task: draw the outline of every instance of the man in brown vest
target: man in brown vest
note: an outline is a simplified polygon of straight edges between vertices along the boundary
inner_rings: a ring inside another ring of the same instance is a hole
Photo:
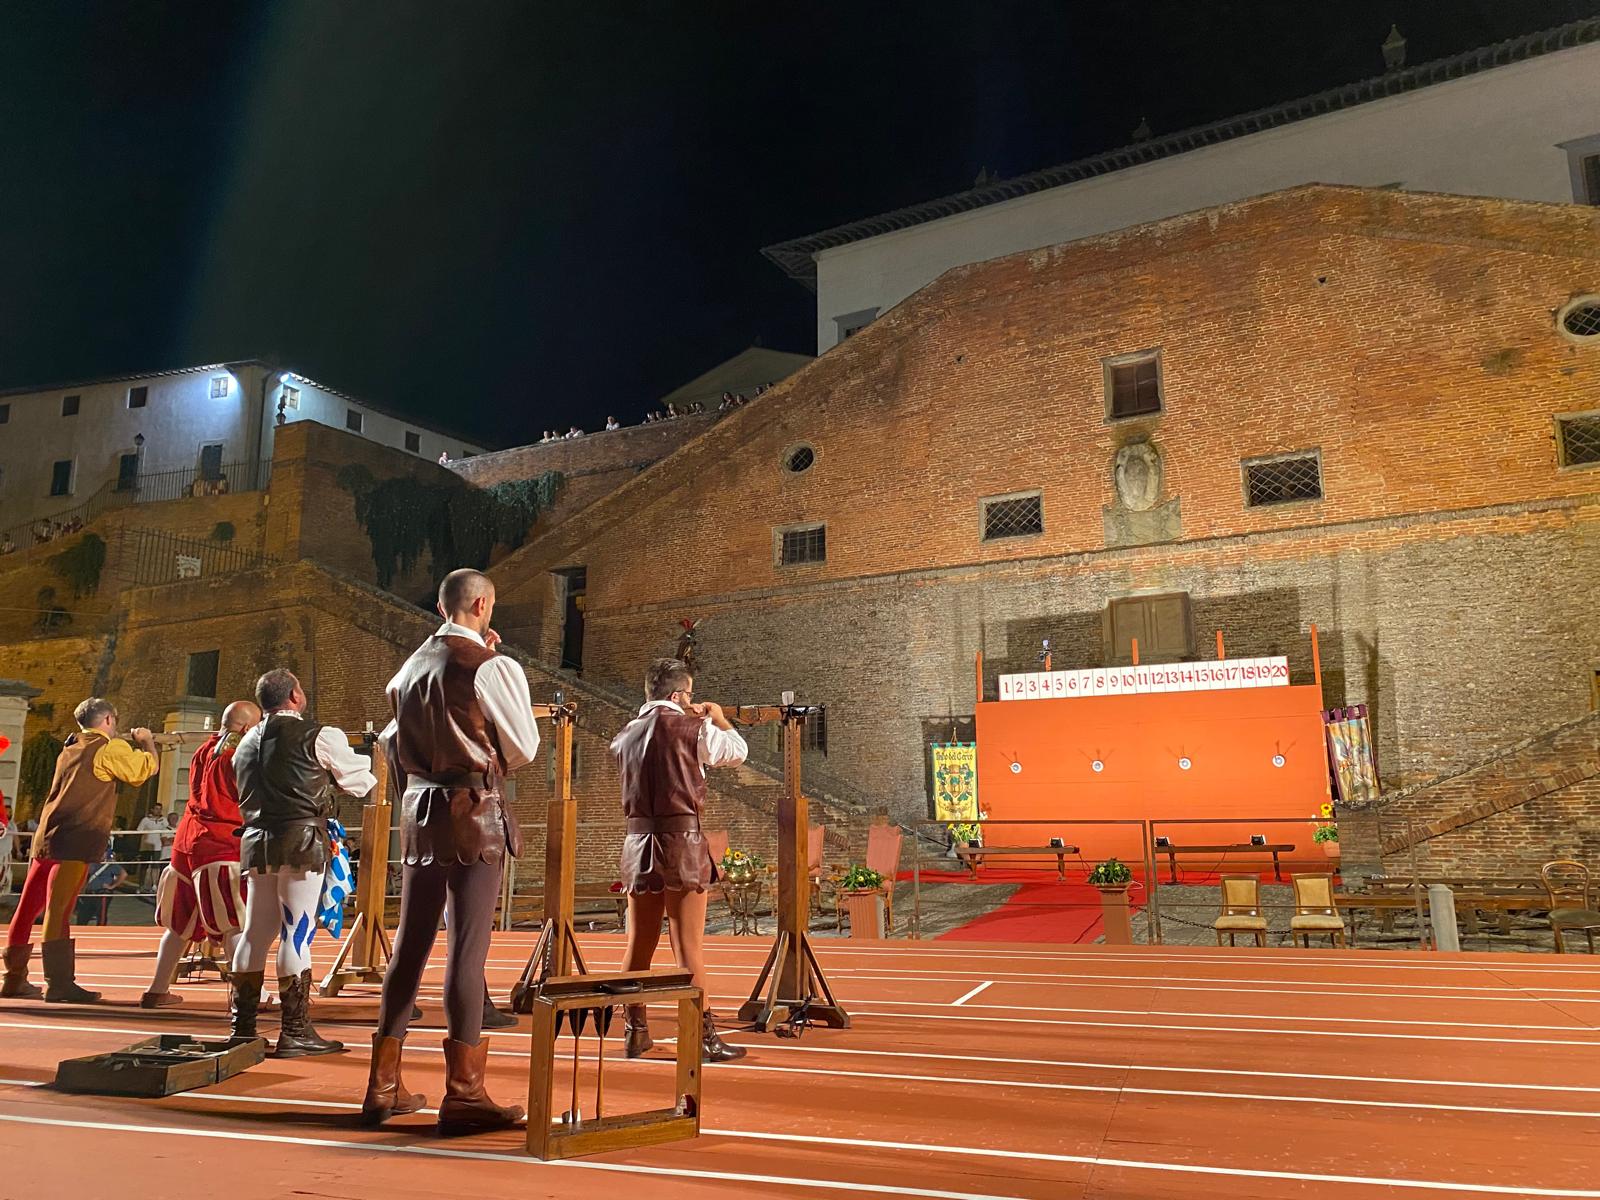
[[[400,1077],[401,1052],[423,971],[448,901],[448,957],[444,985],[448,1035],[444,1041],[447,1092],[438,1112],[439,1132],[450,1135],[507,1127],[523,1120],[523,1108],[494,1103],[483,1088],[488,1046],[482,1035],[485,966],[504,857],[521,851],[516,818],[502,807],[501,782],[508,772],[534,759],[539,743],[525,674],[515,661],[495,654],[499,638],[490,625],[496,595],[491,580],[475,570],[456,570],[439,587],[438,610],[446,621],[407,661],[386,687],[394,718],[383,734],[399,803],[403,876],[399,923],[385,980],[362,1115],[369,1125],[422,1108],[425,1098],[407,1091]]]
[[[94,1003],[101,996],[75,984],[75,955],[69,923],[74,903],[92,864],[104,860],[116,810],[118,782],[138,787],[155,774],[158,766],[152,733],[140,726],[128,731],[138,749],[117,737],[118,714],[112,703],[100,698],[89,698],[73,711],[80,731],[69,739],[60,754],[32,846],[30,866],[19,903],[8,929],[4,981],[0,985],[0,997],[38,999],[42,993],[27,980],[31,927],[42,911],[45,915],[41,952],[47,986],[43,999],[52,1002]]]
[[[623,970],[648,970],[659,941],[663,914],[667,919],[671,944],[679,967],[692,972],[694,985],[707,990],[702,946],[709,886],[718,876],[699,823],[706,791],[706,767],[743,763],[749,749],[715,702],[693,703],[694,681],[684,661],[665,658],[652,661],[645,677],[646,704],[610,745],[619,762],[626,832],[621,861],[622,885],[628,896],[627,947]],[[652,1048],[644,1005],[625,1008],[625,1054],[632,1059]],[[720,1062],[744,1057],[745,1049],[722,1042],[708,1007],[703,1015],[703,1061]]]

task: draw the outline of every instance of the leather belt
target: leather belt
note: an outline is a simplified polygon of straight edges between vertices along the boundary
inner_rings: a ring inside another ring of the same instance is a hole
[[[433,777],[416,774],[408,774],[406,780],[407,789],[415,787],[457,789],[467,789],[477,791],[491,790],[489,780],[485,773],[475,772]]]
[[[626,834],[631,835],[653,835],[657,834],[699,832],[700,828],[699,818],[693,814],[650,818],[630,817],[626,819]]]

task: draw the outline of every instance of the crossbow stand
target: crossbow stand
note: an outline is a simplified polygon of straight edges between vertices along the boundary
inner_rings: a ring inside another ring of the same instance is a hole
[[[784,787],[778,810],[778,928],[775,943],[738,1017],[763,1031],[793,1020],[848,1029],[851,1017],[834,998],[808,937],[809,885],[806,856],[809,837],[809,802],[801,788],[801,733],[806,717],[822,713],[822,706],[786,704],[775,706],[740,706],[723,710],[732,724],[748,726],[780,721],[783,727]]]
[[[388,758],[373,733],[347,735],[351,745],[368,753],[376,782],[363,809],[361,847],[356,916],[329,971],[319,987],[322,996],[336,996],[347,983],[381,983],[391,954],[391,944],[385,927],[389,845],[393,809]]]
[[[532,1013],[534,1000],[544,980],[589,973],[574,935],[574,907],[576,827],[576,803],[572,793],[572,751],[577,704],[563,703],[559,691],[554,704],[532,704],[533,716],[551,719],[555,729],[555,792],[547,807],[544,891],[544,919],[538,939],[509,997],[512,1010],[518,1013]]]

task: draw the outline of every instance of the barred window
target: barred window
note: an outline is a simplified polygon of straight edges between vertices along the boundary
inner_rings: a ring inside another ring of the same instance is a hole
[[[803,750],[819,751],[826,754],[827,750],[827,730],[825,709],[821,709],[806,716],[801,732],[802,740],[801,745]]]
[[[214,377],[210,380],[210,397],[214,399],[225,398],[230,394],[230,385],[228,376]]]
[[[1319,451],[1310,451],[1242,462],[1247,506],[1259,506],[1323,498]]]
[[[982,501],[983,523],[982,537],[984,541],[1039,534],[1043,533],[1042,498],[1039,493],[994,498]]]
[[[218,674],[220,651],[216,650],[188,654],[186,669],[184,695],[196,697],[215,698],[217,694]]]
[[[792,448],[785,456],[784,465],[787,472],[798,474],[807,470],[815,463],[815,451],[810,445],[801,444]]]
[[[77,395],[69,395],[63,397],[61,405],[61,415],[65,417],[78,415],[81,404],[81,397]]]
[[[784,566],[808,563],[826,562],[826,525],[817,525],[804,528],[781,531],[779,549],[779,564]]]
[[[1594,465],[1600,462],[1600,412],[1557,418],[1557,429],[1561,465],[1565,467]]]
[[[1104,360],[1105,382],[1108,415],[1111,420],[1158,413],[1163,409],[1159,350],[1151,350]]]
[[[1584,342],[1600,337],[1600,297],[1586,296],[1566,306],[1560,314],[1560,326],[1569,337]]]

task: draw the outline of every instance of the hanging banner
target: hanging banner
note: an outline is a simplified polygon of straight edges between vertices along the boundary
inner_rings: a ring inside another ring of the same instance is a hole
[[[1345,803],[1363,804],[1377,799],[1380,791],[1369,717],[1363,705],[1354,709],[1334,710],[1324,714],[1331,773],[1336,789],[1336,800]]]
[[[931,747],[932,752],[934,791],[934,815],[937,820],[945,822],[971,822],[979,819],[976,765],[977,748],[975,742],[935,744]]]

